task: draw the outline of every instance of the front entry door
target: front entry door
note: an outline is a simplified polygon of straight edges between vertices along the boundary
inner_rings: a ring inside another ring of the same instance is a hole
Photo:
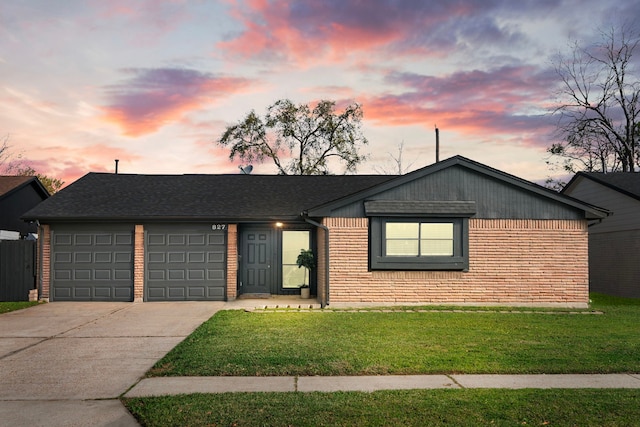
[[[241,264],[240,293],[245,294],[270,294],[273,280],[274,265],[273,252],[273,229],[244,229],[241,234]]]

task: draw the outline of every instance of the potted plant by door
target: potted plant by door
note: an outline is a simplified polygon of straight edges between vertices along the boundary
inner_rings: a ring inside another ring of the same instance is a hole
[[[310,275],[311,270],[315,267],[315,262],[313,252],[310,250],[305,250],[303,248],[297,258],[297,264],[299,268],[304,267]],[[310,298],[310,291],[309,284],[306,283],[306,279],[307,275],[305,275],[305,279],[303,283],[300,288],[301,292],[301,298],[306,299]]]

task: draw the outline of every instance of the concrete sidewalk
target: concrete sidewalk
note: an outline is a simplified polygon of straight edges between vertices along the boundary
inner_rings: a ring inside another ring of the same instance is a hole
[[[538,375],[400,375],[378,376],[354,376],[268,377],[159,377],[143,379],[123,396],[128,397],[136,397],[201,393],[245,392],[321,392],[354,391],[371,392],[379,390],[420,389],[459,389],[496,388],[511,389],[534,388],[540,389],[559,388],[573,389],[582,388],[629,388],[640,389],[640,374],[571,374],[567,375],[542,374]]]

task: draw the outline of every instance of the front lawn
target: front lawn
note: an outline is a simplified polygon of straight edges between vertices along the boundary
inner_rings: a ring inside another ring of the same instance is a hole
[[[123,399],[125,404],[143,426],[388,426],[431,426],[436,425],[465,426],[625,426],[636,426],[640,417],[640,390],[479,390],[424,390],[382,391],[371,393],[350,392],[330,393],[232,393],[210,395],[200,394],[149,398]]]
[[[0,302],[0,314],[22,309],[30,307],[39,304],[39,302],[35,301],[33,302]]]
[[[148,376],[186,376],[228,375],[259,376],[286,375],[354,375],[486,373],[513,374],[542,373],[605,373],[640,372],[640,333],[640,299],[622,299],[593,294],[593,307],[578,314],[559,313],[545,314],[523,309],[517,313],[505,313],[498,309],[450,311],[418,312],[416,306],[405,312],[326,312],[319,310],[308,312],[267,312],[221,311],[203,324],[155,365]],[[590,314],[595,309],[604,314]]]

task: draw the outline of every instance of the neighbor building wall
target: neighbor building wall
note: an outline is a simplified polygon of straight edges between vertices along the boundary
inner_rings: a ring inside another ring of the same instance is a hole
[[[381,303],[430,303],[587,306],[588,302],[588,245],[587,222],[580,220],[541,220],[469,219],[469,271],[368,271],[368,218],[326,218],[326,224],[330,230],[330,303],[364,302]]]
[[[590,279],[591,291],[624,297],[640,298],[640,264],[636,256],[640,251],[640,230],[621,231],[604,233],[594,233],[589,235]]]

